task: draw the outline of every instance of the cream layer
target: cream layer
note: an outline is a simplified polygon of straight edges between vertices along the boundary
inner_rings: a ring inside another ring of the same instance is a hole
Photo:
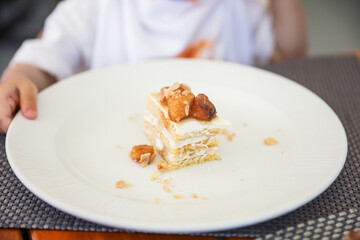
[[[145,121],[146,121],[151,125],[155,127],[158,131],[160,131],[167,140],[172,148],[180,148],[189,144],[194,144],[208,139],[212,140],[216,137],[204,128],[202,132],[203,135],[198,136],[189,138],[175,142],[173,138],[166,128],[164,126],[160,120],[153,115],[150,111],[146,110],[144,117]]]

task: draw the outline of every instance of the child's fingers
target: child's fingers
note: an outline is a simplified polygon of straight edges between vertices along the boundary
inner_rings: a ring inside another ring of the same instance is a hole
[[[12,120],[12,118],[8,117],[1,117],[0,120],[0,133],[6,133]]]
[[[3,101],[0,101],[0,132],[5,133],[7,132],[8,128],[13,117],[13,116],[11,112],[11,108],[9,104],[8,104],[6,100],[2,99],[1,100]]]
[[[6,133],[11,122],[13,118],[13,115],[15,111],[14,100],[10,98],[6,97],[7,96],[2,93],[4,92],[0,92],[0,132],[5,133]]]
[[[26,118],[30,119],[34,119],[36,118],[38,114],[37,107],[37,89],[35,85],[30,81],[22,81],[18,83],[17,88],[19,92],[20,102],[20,108],[22,113]]]

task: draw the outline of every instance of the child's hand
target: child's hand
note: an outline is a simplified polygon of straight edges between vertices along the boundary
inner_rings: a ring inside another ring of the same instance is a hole
[[[9,81],[4,82],[0,84],[0,132],[6,133],[11,122],[15,114],[20,107],[22,113],[26,118],[31,119],[35,119],[38,115],[36,103],[38,90],[34,83],[30,80],[24,76],[18,76],[17,78]]]
[[[0,132],[6,133],[11,122],[15,114],[19,108],[24,116],[29,119],[34,119],[38,116],[37,103],[37,96],[38,92],[56,82],[56,78],[48,73],[36,67],[26,64],[17,64],[6,69],[1,77],[0,88]]]

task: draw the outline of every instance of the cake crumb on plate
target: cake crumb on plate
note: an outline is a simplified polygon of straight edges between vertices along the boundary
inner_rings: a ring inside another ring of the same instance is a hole
[[[125,187],[125,181],[124,180],[120,180],[116,182],[116,188],[121,188]]]
[[[265,139],[264,142],[266,145],[270,145],[269,146],[278,144],[278,141],[273,138],[269,137]]]
[[[163,172],[161,171],[160,171],[153,173],[151,176],[151,180],[153,181],[157,179]]]
[[[233,138],[237,135],[234,133],[229,134],[227,135],[227,139],[230,141],[233,141]]]
[[[136,119],[138,115],[139,114],[134,114],[130,116],[129,115],[128,120],[132,121],[136,120]]]
[[[169,185],[171,184],[169,179],[158,179],[158,182],[162,184],[163,184],[163,190],[165,190],[165,192],[170,193],[171,191],[170,187]]]

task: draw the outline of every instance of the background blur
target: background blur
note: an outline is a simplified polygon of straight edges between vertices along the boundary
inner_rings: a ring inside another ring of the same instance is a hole
[[[360,49],[360,0],[303,0],[308,22],[310,42],[310,56],[314,56],[336,54],[346,54],[356,49]],[[39,33],[42,28],[44,20],[49,13],[53,10],[59,0],[0,0],[0,75],[5,68],[16,50],[20,45],[24,39],[33,38]]]

